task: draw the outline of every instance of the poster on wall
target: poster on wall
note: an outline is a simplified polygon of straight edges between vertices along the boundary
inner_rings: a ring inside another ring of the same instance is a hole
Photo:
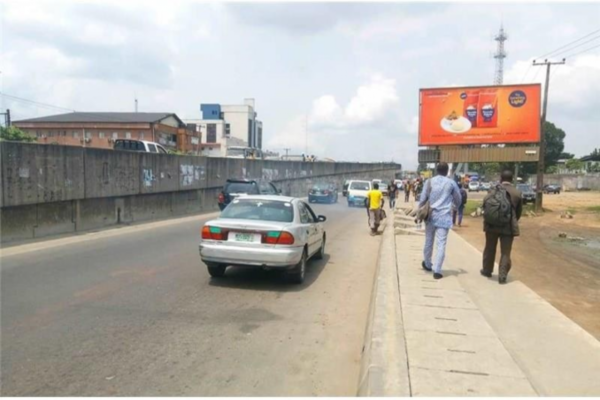
[[[541,84],[528,84],[526,85],[514,85],[419,89],[419,145],[424,146],[511,143],[539,143],[540,136]]]

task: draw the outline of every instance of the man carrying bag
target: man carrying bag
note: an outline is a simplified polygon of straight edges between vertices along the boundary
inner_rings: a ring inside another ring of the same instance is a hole
[[[519,190],[512,185],[513,175],[510,170],[504,170],[501,175],[501,183],[491,190],[489,194],[485,197],[483,205],[484,217],[484,230],[486,237],[486,242],[483,254],[483,267],[480,274],[491,279],[493,273],[498,240],[500,242],[501,255],[499,266],[499,284],[505,284],[507,281],[507,276],[511,268],[511,253],[514,237],[520,234],[518,223],[522,213],[522,196]]]

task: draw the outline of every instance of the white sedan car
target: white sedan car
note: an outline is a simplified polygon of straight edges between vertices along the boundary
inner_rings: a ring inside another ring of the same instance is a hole
[[[266,269],[284,269],[291,282],[300,283],[304,282],[307,261],[311,258],[322,259],[325,253],[326,235],[324,224],[326,217],[315,215],[310,206],[300,199],[280,196],[266,196],[252,195],[234,199],[223,211],[219,218],[207,222],[202,229],[202,239],[199,247],[201,260],[207,265],[209,274],[214,277],[222,277],[229,266],[256,267]]]

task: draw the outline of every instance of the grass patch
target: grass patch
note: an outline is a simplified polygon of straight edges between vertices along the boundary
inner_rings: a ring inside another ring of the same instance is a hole
[[[483,202],[480,200],[467,200],[467,202],[465,206],[464,213],[465,215],[469,215],[477,210],[478,207],[482,207]]]
[[[598,206],[594,206],[586,207],[585,209],[588,211],[595,213],[600,213],[600,205],[596,205]]]

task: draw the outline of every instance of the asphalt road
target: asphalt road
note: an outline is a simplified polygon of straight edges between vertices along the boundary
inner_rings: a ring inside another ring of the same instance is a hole
[[[7,250],[1,258],[1,388],[3,396],[273,396],[354,395],[357,388],[361,351],[380,238],[369,237],[365,209],[349,209],[341,197],[339,204],[314,206],[316,212],[327,216],[328,253],[324,260],[309,263],[306,282],[299,286],[287,284],[277,272],[230,268],[223,279],[211,279],[198,256],[199,229],[207,217],[198,217],[98,233],[81,238],[71,238]]]

